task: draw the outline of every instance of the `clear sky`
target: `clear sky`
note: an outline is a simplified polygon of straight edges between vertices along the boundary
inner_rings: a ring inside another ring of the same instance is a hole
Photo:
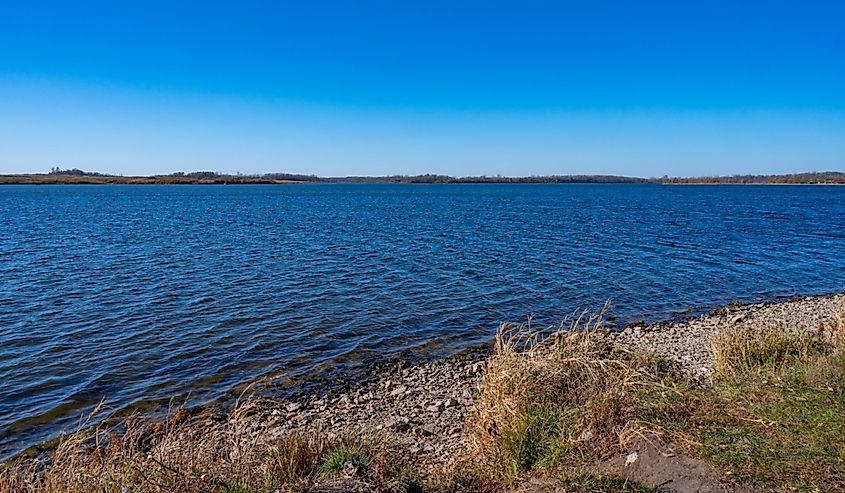
[[[519,175],[605,173],[642,176],[765,173],[845,169],[845,3],[804,1],[576,1],[340,1],[118,2],[5,0],[0,7],[0,172],[42,172],[53,166],[126,174],[200,170],[249,173],[292,172],[323,175],[444,173],[454,175]]]

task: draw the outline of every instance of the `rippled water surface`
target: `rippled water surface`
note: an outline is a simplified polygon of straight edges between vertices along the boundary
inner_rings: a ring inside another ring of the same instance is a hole
[[[273,186],[5,186],[0,191],[0,457],[71,428],[85,411],[105,396],[115,409],[191,391],[198,401],[217,397],[239,384],[265,374],[300,375],[333,365],[351,365],[411,349],[450,352],[488,340],[499,322],[535,315],[539,321],[556,321],[578,308],[594,308],[612,298],[616,320],[659,319],[737,299],[746,301],[841,290],[845,287],[845,187],[751,186],[567,185],[324,185]]]

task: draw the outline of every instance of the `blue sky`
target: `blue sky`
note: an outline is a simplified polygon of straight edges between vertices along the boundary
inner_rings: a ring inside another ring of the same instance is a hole
[[[605,173],[642,176],[765,173],[845,169],[845,6],[838,2],[655,2],[643,1],[595,2],[317,1],[300,2],[64,2],[6,1],[0,15],[0,172],[35,172],[58,166],[127,174],[143,174],[190,170],[254,173],[281,171],[326,175],[424,173],[507,175]]]

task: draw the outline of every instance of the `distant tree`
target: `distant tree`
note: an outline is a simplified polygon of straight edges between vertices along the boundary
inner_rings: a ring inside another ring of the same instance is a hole
[[[660,181],[664,183],[699,184],[845,184],[845,173],[829,171],[830,172],[818,172],[798,173],[782,175],[741,175],[700,177],[686,178],[673,177],[671,178],[663,177]]]

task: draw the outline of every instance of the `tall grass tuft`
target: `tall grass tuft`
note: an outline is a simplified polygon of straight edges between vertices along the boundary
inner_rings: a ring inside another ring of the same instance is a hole
[[[660,386],[663,369],[656,359],[614,347],[601,330],[603,312],[590,316],[583,316],[550,330],[536,331],[528,325],[503,324],[497,334],[494,354],[489,358],[482,384],[483,388],[467,425],[468,432],[467,443],[473,465],[486,476],[506,483],[535,468],[593,460],[621,450],[641,429],[634,419],[640,391],[646,387]]]

